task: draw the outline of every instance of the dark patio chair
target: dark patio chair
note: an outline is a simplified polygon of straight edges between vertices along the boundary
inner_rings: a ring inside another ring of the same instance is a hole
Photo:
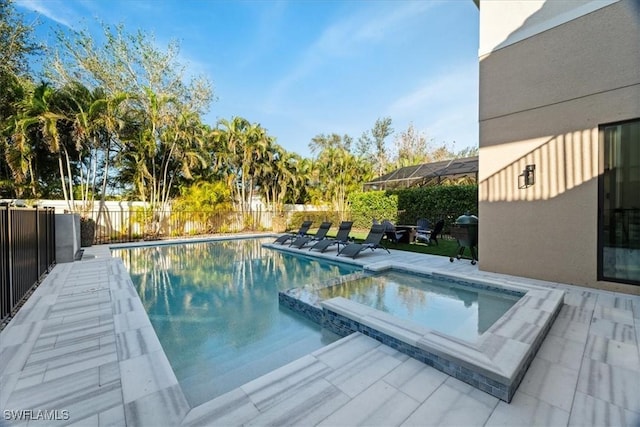
[[[444,225],[444,220],[442,219],[435,223],[434,229],[431,232],[429,236],[429,244],[432,240],[433,241],[438,245],[438,237],[442,232]]]
[[[330,228],[332,224],[331,222],[323,222],[320,226],[318,230],[315,235],[309,235],[297,237],[289,246],[295,247],[300,249],[309,243],[313,242],[320,241],[326,238],[326,235]]]
[[[323,252],[330,247],[334,245],[337,245],[338,252],[340,249],[340,245],[347,245],[349,241],[349,234],[352,228],[353,222],[349,221],[343,221],[340,225],[337,234],[335,238],[328,238],[319,241],[312,246],[311,246],[309,250],[317,250]]]
[[[382,224],[373,224],[367,237],[363,243],[351,243],[345,246],[337,255],[342,255],[354,258],[360,254],[363,250],[368,249],[374,250],[380,248],[385,250],[389,253],[391,252],[380,243],[385,233],[385,226]]]
[[[274,244],[281,244],[283,245],[297,238],[298,237],[305,236],[312,225],[312,221],[304,221],[296,233],[291,233],[283,235],[277,238],[274,242]]]
[[[384,234],[388,240],[394,243],[399,243],[405,234],[407,230],[397,230],[394,224],[387,220],[385,220],[381,223],[384,227]]]

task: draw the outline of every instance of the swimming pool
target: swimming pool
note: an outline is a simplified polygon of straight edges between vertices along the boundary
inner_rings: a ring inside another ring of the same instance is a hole
[[[280,309],[278,302],[278,291],[308,283],[322,281],[357,271],[358,267],[279,252],[262,247],[263,243],[273,242],[273,238],[259,239],[244,239],[112,249],[112,256],[122,258],[170,363],[190,404],[196,406],[233,389],[334,341],[339,337],[321,328],[316,324],[286,309]]]
[[[332,286],[321,288],[316,291],[320,299],[325,300],[340,296],[390,314],[401,319],[412,321],[459,339],[474,342],[514,305],[523,294],[475,287],[431,276],[412,274],[396,271],[373,275]]]

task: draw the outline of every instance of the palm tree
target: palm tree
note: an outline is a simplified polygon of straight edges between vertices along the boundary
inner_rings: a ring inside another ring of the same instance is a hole
[[[47,83],[42,82],[19,107],[18,119],[14,128],[13,140],[23,142],[25,138],[36,138],[35,144],[43,142],[51,153],[57,154],[62,192],[70,211],[74,211],[73,192],[73,174],[69,149],[62,141],[59,127],[67,118],[60,110],[59,105],[64,95],[53,88]],[[35,135],[29,132],[36,130]]]
[[[258,124],[252,124],[247,130],[247,134],[243,150],[242,173],[242,185],[244,199],[247,206],[250,210],[256,184],[260,176],[267,173],[270,166],[268,162],[273,139],[267,135],[267,131]]]
[[[247,124],[245,120],[239,117],[235,117],[230,120],[222,119],[218,122],[218,126],[211,133],[212,146],[211,148],[216,170],[221,176],[228,186],[231,191],[235,211],[239,207],[240,201],[240,196],[236,182],[239,174],[237,166],[239,162],[237,154],[237,146],[241,145],[242,130]]]
[[[280,214],[287,197],[295,201],[299,193],[298,182],[304,177],[301,177],[298,169],[301,159],[299,155],[285,151],[279,144],[272,143],[268,151],[266,156],[261,163],[261,169],[262,173],[258,175],[259,179],[257,183],[259,187],[261,194],[276,215]]]
[[[125,128],[126,113],[125,106],[125,102],[130,96],[124,93],[117,93],[110,96],[101,88],[96,88],[93,92],[93,100],[88,113],[92,129],[91,134],[93,141],[93,145],[102,149],[102,181],[100,189],[100,198],[97,218],[96,221],[100,222],[103,213],[104,213],[108,179],[113,155],[113,146],[116,145],[116,151],[120,151],[121,148],[119,136],[121,131]]]
[[[329,202],[343,219],[347,208],[347,196],[352,192],[360,190],[360,186],[363,181],[369,179],[371,175],[371,166],[363,160],[359,159],[342,146],[334,145],[323,148],[313,165],[314,186],[313,190],[315,202]]]

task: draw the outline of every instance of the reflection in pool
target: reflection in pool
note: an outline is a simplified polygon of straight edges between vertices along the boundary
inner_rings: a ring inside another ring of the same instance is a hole
[[[196,406],[290,362],[338,338],[313,323],[278,306],[278,291],[328,279],[357,271],[352,266],[297,256],[263,248],[262,243],[272,242],[273,238],[263,239],[248,239],[140,247],[112,250],[112,255],[123,259],[158,337],[190,404]]]
[[[473,342],[520,299],[520,295],[468,286],[460,283],[424,276],[393,271],[351,281],[338,285],[317,290],[319,297],[324,300],[340,296],[388,313],[400,318],[418,323],[453,337]]]

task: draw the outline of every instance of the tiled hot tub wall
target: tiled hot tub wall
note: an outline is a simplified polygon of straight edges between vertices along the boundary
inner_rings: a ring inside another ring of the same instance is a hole
[[[339,335],[345,336],[357,331],[371,337],[422,362],[507,402],[511,400],[526,371],[559,312],[563,299],[563,292],[536,289],[510,288],[504,290],[509,293],[526,293],[519,302],[492,326],[483,336],[480,343],[473,344],[451,338],[417,325],[402,321],[388,314],[342,298],[335,298],[322,302],[313,291],[317,289],[334,285],[362,277],[368,273],[355,273],[327,283],[289,290],[279,294],[280,303]],[[485,289],[504,289],[501,284],[479,283],[478,287]]]
[[[371,274],[360,271],[331,279],[320,284],[315,284],[309,285],[299,288],[295,288],[280,292],[278,296],[280,305],[286,307],[308,319],[322,326],[324,317],[323,310],[319,304],[320,300],[314,291],[318,289],[329,287],[359,279],[370,275]]]

